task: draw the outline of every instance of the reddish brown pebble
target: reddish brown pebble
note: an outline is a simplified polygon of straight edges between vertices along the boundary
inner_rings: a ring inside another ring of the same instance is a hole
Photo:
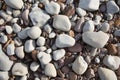
[[[119,19],[115,19],[115,23],[114,21],[115,26],[120,26],[120,17]]]
[[[77,76],[74,72],[70,72],[69,75],[69,80],[77,80]]]
[[[32,51],[32,54],[31,54],[34,61],[37,61],[37,51],[36,50]]]
[[[90,79],[94,77],[95,77],[94,70],[92,69],[88,69],[86,72],[86,77]]]
[[[72,38],[73,37],[75,36],[74,32],[75,31],[71,30],[70,29],[69,34]]]
[[[69,74],[69,70],[70,71],[68,66],[63,66],[65,67],[61,67],[63,68],[61,69],[63,73],[67,74],[68,72]]]
[[[120,75],[120,67],[119,67],[116,73],[119,77]]]
[[[15,61],[17,60],[17,58],[13,56],[9,56],[10,60]]]
[[[115,45],[110,43],[107,45],[108,53],[112,55],[116,55],[117,51],[117,48],[114,46]]]
[[[68,48],[70,50],[68,51],[75,52],[81,52],[82,51],[82,47],[81,44],[77,43],[73,46]]]

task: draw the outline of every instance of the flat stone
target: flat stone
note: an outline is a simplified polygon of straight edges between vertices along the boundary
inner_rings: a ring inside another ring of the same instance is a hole
[[[66,34],[61,34],[59,35],[58,35],[55,42],[56,46],[57,47],[62,48],[66,47],[70,47],[74,46],[75,42],[75,39],[70,36]]]
[[[52,15],[57,14],[60,12],[60,5],[57,3],[53,1],[51,1],[51,2],[45,5],[45,9],[47,12],[48,13]]]
[[[119,12],[119,6],[114,2],[116,1],[110,0],[112,1],[108,1],[106,5],[107,7],[107,13],[113,14]]]
[[[8,34],[11,34],[13,31],[12,27],[7,25],[6,24],[5,29]]]
[[[28,69],[26,65],[22,63],[15,63],[12,69],[12,74],[18,76],[26,76],[24,75],[28,74]]]
[[[45,24],[50,18],[50,17],[45,11],[40,9],[41,8],[35,8],[37,9],[33,9],[29,14],[31,20],[33,24],[33,25],[37,25],[41,26],[45,25]]]
[[[93,32],[95,27],[94,24],[95,23],[91,20],[88,21],[84,23],[86,24],[83,26],[83,32],[85,32],[89,31]]]
[[[8,56],[6,56],[4,52],[2,50],[2,46],[0,44],[0,62],[1,66],[0,64],[0,70],[3,71],[9,71],[11,68],[13,64],[13,61],[9,60]]]
[[[98,0],[79,0],[79,7],[89,11],[94,11],[99,9],[100,1]]]
[[[101,24],[101,29],[100,30],[104,32],[105,32],[109,31],[110,27],[109,23],[105,22]]]
[[[9,40],[8,39],[7,35],[6,35],[2,33],[0,33],[0,41],[1,43],[5,43]]]
[[[113,70],[117,70],[119,68],[120,64],[120,58],[117,56],[106,55],[103,60],[103,63],[108,67]]]
[[[37,54],[37,58],[38,58],[41,64],[46,65],[47,64],[52,60],[51,55],[44,52],[41,52]]]
[[[53,59],[57,61],[58,60],[62,58],[63,56],[64,58],[65,53],[66,53],[64,49],[61,49],[53,51]]]
[[[120,29],[116,29],[118,30],[115,30],[114,35],[120,37]]]
[[[48,24],[43,27],[44,29],[47,33],[51,33],[52,29],[52,27]]]
[[[57,75],[56,69],[55,68],[53,64],[52,63],[48,63],[45,67],[45,75],[49,76],[50,77],[56,77]]]
[[[14,23],[13,26],[13,30],[16,34],[17,33],[21,31],[21,26],[20,26],[16,23]]]
[[[36,38],[40,37],[41,33],[42,33],[40,28],[38,27],[32,27],[27,31],[27,35],[32,39],[38,39]]]
[[[84,60],[82,56],[78,56],[74,62],[73,61],[72,68],[75,73],[82,75],[82,73],[83,75],[86,70],[87,70],[88,66],[87,62]]]
[[[22,8],[24,3],[23,2],[22,0],[5,0],[5,3],[12,8],[17,9],[21,9]]]
[[[53,27],[56,29],[64,31],[69,31],[71,28],[71,23],[68,17],[64,15],[55,15],[53,19]]]
[[[107,42],[109,38],[109,36],[105,33],[101,31],[97,32],[93,32],[87,31],[89,32],[85,32],[82,34],[82,38],[84,42],[92,46],[93,47],[97,48],[101,48],[104,47],[104,46]]]
[[[111,70],[106,68],[100,67],[98,69],[98,73],[101,80],[117,80],[117,77],[115,73]]]
[[[8,80],[9,78],[8,72],[6,72],[0,71],[0,80]]]

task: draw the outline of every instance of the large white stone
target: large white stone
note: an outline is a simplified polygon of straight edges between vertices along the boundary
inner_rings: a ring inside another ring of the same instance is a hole
[[[114,72],[111,70],[106,68],[100,67],[98,69],[98,73],[101,80],[117,80],[117,76],[116,76],[115,72]]]
[[[24,3],[23,2],[22,0],[5,0],[5,3],[9,6],[15,9],[21,9],[22,8]]]
[[[85,74],[83,73],[87,70],[88,66],[87,62],[84,60],[82,56],[78,56],[74,62],[73,61],[72,67],[73,71],[80,75]]]
[[[98,10],[100,4],[100,0],[79,0],[79,7],[89,11],[93,11]]]
[[[56,47],[62,48],[66,47],[70,47],[74,45],[75,43],[75,39],[70,36],[66,34],[61,34],[57,36],[55,43]]]
[[[0,71],[0,80],[8,80],[9,78],[8,72],[4,72]]]
[[[53,27],[56,29],[64,31],[69,31],[71,28],[71,23],[68,17],[64,15],[55,15],[53,19]]]
[[[93,32],[87,31],[89,32],[85,32],[82,34],[82,38],[84,42],[92,46],[93,47],[97,48],[101,48],[104,47],[104,46],[107,42],[109,38],[109,36],[105,33],[101,31],[97,32]]]

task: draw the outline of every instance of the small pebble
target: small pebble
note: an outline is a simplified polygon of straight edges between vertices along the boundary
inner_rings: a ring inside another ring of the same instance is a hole
[[[2,25],[6,22],[5,21],[4,19],[0,19],[0,25]]]
[[[52,32],[49,34],[49,38],[55,38],[56,34],[55,32]]]
[[[19,37],[15,37],[14,40],[15,45],[18,46],[22,45],[22,42],[20,38]]]
[[[10,55],[14,55],[15,53],[15,48],[14,43],[12,43],[8,45],[7,48],[7,54]]]
[[[2,43],[6,43],[8,41],[8,37],[2,33],[0,33],[0,42]]]
[[[62,48],[66,47],[70,47],[74,46],[75,42],[75,39],[68,35],[64,34],[61,34],[57,36],[56,41],[55,43],[57,47]]]
[[[95,61],[98,65],[100,62],[100,61],[99,57],[97,57],[96,56]]]
[[[44,46],[46,41],[44,37],[39,37],[37,40],[37,45],[40,46]]]
[[[86,11],[81,8],[76,8],[76,11],[79,16],[85,16],[86,15]]]
[[[47,49],[46,46],[43,46],[35,48],[41,52],[45,51]]]
[[[55,68],[53,64],[52,63],[48,63],[45,67],[45,74],[50,77],[56,77],[57,75],[56,69]]]
[[[0,80],[8,80],[9,78],[8,72],[6,72],[0,71]]]
[[[22,80],[27,80],[27,76],[23,76],[19,79]]]
[[[52,51],[52,49],[50,48],[46,50],[46,53],[50,54]]]
[[[24,47],[22,46],[18,47],[16,47],[15,50],[15,52],[18,58],[19,57],[21,59],[23,59],[25,55],[24,50],[23,51]]]
[[[64,58],[65,53],[66,53],[64,49],[61,49],[53,51],[53,59],[56,61],[62,58],[63,56]]]
[[[13,31],[12,27],[7,25],[6,24],[5,29],[8,34],[11,34]]]
[[[12,12],[14,17],[19,17],[21,13],[21,11],[19,10],[13,10],[13,12]]]
[[[13,30],[16,34],[17,33],[21,31],[21,27],[16,23],[14,23],[13,26]]]
[[[110,28],[110,27],[109,23],[105,22],[101,24],[101,29],[100,30],[104,32],[108,32]]]
[[[115,30],[114,35],[120,37],[120,29],[116,29],[118,30]]]
[[[38,67],[39,69],[39,64],[37,62],[33,62],[30,64],[30,68],[33,72],[37,71]]]

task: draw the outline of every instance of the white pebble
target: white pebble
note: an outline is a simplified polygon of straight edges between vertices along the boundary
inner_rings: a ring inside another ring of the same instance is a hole
[[[85,16],[86,15],[86,11],[81,8],[76,8],[76,11],[79,16]]]
[[[13,26],[13,30],[16,34],[17,33],[21,31],[21,26],[20,26],[16,23],[14,23]]]
[[[50,25],[48,24],[44,26],[44,30],[48,33],[51,33],[52,29]]]
[[[49,38],[55,38],[56,34],[55,32],[52,32],[49,34]]]
[[[16,47],[15,50],[15,52],[18,58],[19,57],[21,59],[23,59],[25,55],[23,48],[23,46],[19,46],[21,47]]]
[[[13,31],[12,27],[7,25],[6,24],[5,29],[8,34],[11,34]]]
[[[15,48],[14,43],[10,43],[7,47],[7,54],[10,55],[14,55],[15,53]]]
[[[39,69],[39,64],[37,62],[33,62],[30,64],[30,68],[33,72],[37,71],[38,67]]]
[[[46,41],[44,37],[42,37],[42,36],[38,38],[37,41],[37,45],[40,46],[44,46]]]

